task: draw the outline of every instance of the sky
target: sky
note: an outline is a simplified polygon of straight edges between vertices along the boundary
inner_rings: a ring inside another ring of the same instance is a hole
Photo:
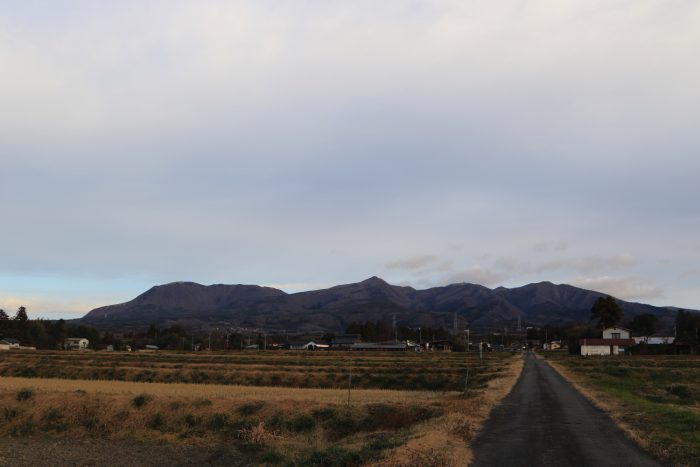
[[[424,288],[458,282],[511,287],[547,280],[606,292],[625,300],[700,309],[700,2],[679,0],[325,1],[74,1],[0,0],[0,307],[12,314],[23,304],[31,317],[79,317],[94,307],[127,301],[154,285],[175,281],[269,285],[293,292],[358,281],[377,275],[392,283]]]

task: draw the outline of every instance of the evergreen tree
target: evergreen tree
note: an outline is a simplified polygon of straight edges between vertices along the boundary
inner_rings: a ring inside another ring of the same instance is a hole
[[[622,309],[614,298],[610,296],[598,298],[591,308],[591,320],[598,320],[598,325],[603,328],[608,328],[616,325],[623,319],[623,311]]]
[[[658,323],[658,318],[654,315],[650,313],[645,313],[636,316],[633,318],[629,325],[632,330],[637,332],[644,336],[650,336],[654,334],[656,330]]]
[[[15,314],[14,320],[16,320],[23,323],[27,321],[28,317],[26,309],[24,306],[20,306],[17,311],[16,316]]]

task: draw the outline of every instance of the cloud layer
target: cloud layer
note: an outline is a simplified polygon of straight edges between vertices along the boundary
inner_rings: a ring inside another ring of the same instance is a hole
[[[77,281],[82,286],[48,292],[55,303],[85,302],[86,293],[115,284],[107,295],[127,299],[154,283],[187,279],[205,282],[291,284],[290,289],[358,280],[376,274],[418,286],[460,281],[513,285],[539,280],[590,284],[621,291],[628,298],[700,308],[700,299],[692,279],[682,275],[698,263],[700,143],[696,130],[700,115],[700,63],[695,58],[700,42],[700,7],[696,2],[514,1],[374,2],[110,2],[23,2],[5,6],[0,15],[0,278],[6,278],[3,297],[39,297],[48,281]]]

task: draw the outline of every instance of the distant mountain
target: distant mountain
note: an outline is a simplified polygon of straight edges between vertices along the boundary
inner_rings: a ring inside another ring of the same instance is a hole
[[[452,327],[455,313],[459,316],[460,327],[468,324],[471,328],[500,327],[514,324],[520,318],[522,325],[563,324],[578,321],[588,321],[594,301],[605,294],[564,284],[558,285],[546,281],[518,287],[490,289],[481,285],[462,283],[422,290],[392,285],[376,276],[361,282],[336,286],[326,289],[290,294],[274,288],[251,285],[214,285],[206,286],[191,282],[178,282],[154,287],[129,302],[97,308],[82,318],[80,322],[106,329],[139,329],[154,323],[164,326],[178,324],[190,327],[217,326],[259,327],[264,329],[313,332],[326,331],[338,332],[354,321],[392,320],[395,315],[399,324],[414,326]],[[666,322],[675,317],[676,308],[655,306],[618,300],[627,318],[642,313],[653,313]]]

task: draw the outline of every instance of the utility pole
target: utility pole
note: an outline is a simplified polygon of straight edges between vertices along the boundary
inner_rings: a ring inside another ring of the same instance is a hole
[[[467,332],[467,337],[466,352],[469,352],[470,338],[470,330],[468,327]]]
[[[264,345],[263,350],[266,350],[267,346],[266,341],[267,335],[265,332],[264,337]]]

